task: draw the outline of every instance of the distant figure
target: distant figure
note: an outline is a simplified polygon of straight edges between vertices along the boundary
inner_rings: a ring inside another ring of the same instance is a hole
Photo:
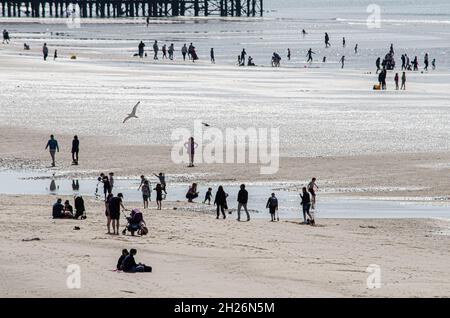
[[[193,183],[189,188],[187,194],[186,192],[186,197],[188,200],[188,202],[193,202],[193,199],[197,198],[199,193],[198,194],[197,187],[197,183]]]
[[[405,54],[406,64],[405,70],[411,70],[410,59],[407,55],[408,54]]]
[[[183,62],[184,61],[186,60],[186,56],[188,52],[188,48],[187,48],[186,44],[184,44],[181,50],[183,58]]]
[[[52,134],[49,139],[45,148],[45,149],[49,148],[50,156],[51,154],[52,163],[52,167],[55,167],[55,155],[56,151],[59,152],[59,147],[58,143],[56,139],[54,139],[54,135]]]
[[[111,193],[113,192],[114,184],[114,173],[112,172],[109,173],[109,178]]]
[[[272,193],[268,200],[266,204],[266,208],[268,208],[271,216],[271,222],[272,222],[276,221],[275,214],[278,209],[278,201],[275,195],[275,193]]]
[[[240,55],[240,61],[242,65],[245,65],[245,61],[247,53],[246,53],[245,49],[243,49]]]
[[[402,90],[406,90],[406,72],[403,72],[402,77],[402,81],[401,88]]]
[[[160,210],[162,209],[162,199],[163,201],[162,193],[163,189],[160,183],[158,183],[154,189],[156,192],[156,197],[157,209]]]
[[[150,17],[147,17],[146,20],[146,26],[148,29],[150,22]]]
[[[323,63],[326,63],[326,59],[327,59],[325,55],[322,60]]]
[[[248,64],[246,65],[251,66],[256,66],[254,62],[253,63],[253,59],[250,55],[248,58]]]
[[[226,220],[225,209],[227,208],[226,205],[226,201],[227,195],[224,190],[222,186],[220,185],[218,188],[217,192],[216,192],[214,204],[215,205],[217,206],[217,214],[216,219],[219,219],[220,214],[219,213],[221,212],[224,220],[225,218]]]
[[[406,70],[406,58],[405,54],[402,54],[401,57],[402,66],[401,67],[402,71],[405,70]]]
[[[396,90],[399,90],[399,75],[400,74],[396,73],[394,79],[396,87]]]
[[[312,63],[313,61],[312,53],[313,54],[317,54],[311,50],[313,49],[311,48],[310,48],[307,53],[307,58],[308,56],[307,63]]]
[[[172,42],[171,45],[170,44],[168,51],[170,61],[171,60],[175,59],[174,58],[174,45]]]
[[[212,188],[208,188],[207,193],[206,191],[205,197],[203,203],[209,202],[208,203],[209,206],[211,204],[212,194]]]
[[[190,61],[192,58],[192,52],[194,47],[192,42],[191,42],[188,48],[188,51],[187,51],[189,59]]]
[[[315,209],[316,201],[316,190],[319,188],[316,183],[316,179],[314,176],[309,184],[308,183],[307,189],[310,194],[311,192],[312,200],[312,207],[313,211]]]
[[[144,45],[143,41],[141,41],[138,46],[138,54],[140,58],[143,58],[144,54],[145,43]]]
[[[143,203],[144,209],[147,209],[149,205],[149,201],[151,201],[151,190],[150,185],[148,180],[145,180],[144,183],[141,188],[142,194]]]
[[[436,68],[436,61],[435,57],[432,61],[432,70],[435,70]]]
[[[3,39],[2,44],[5,44],[6,41],[6,44],[9,44],[10,40],[9,32],[5,29],[3,31]]]
[[[103,184],[104,199],[106,200],[108,195],[112,193],[112,191],[110,181],[108,176],[104,175],[102,180]]]
[[[343,69],[345,64],[345,56],[342,56],[340,60],[341,64],[341,69]]]
[[[311,221],[313,219],[310,213],[311,203],[311,199],[309,194],[307,191],[306,187],[303,187],[302,190],[302,194],[300,194],[301,200],[302,210],[303,214],[304,224],[307,224],[307,218],[306,216],[308,215]]]
[[[386,81],[387,73],[386,68],[383,68],[379,74],[378,76],[378,80],[382,90],[386,90]]]
[[[241,208],[243,207],[247,217],[247,222],[250,221],[250,216],[248,210],[247,211],[248,193],[246,189],[244,184],[241,184],[237,199],[238,203],[237,214],[237,221],[240,221],[241,212]]]
[[[355,54],[358,54],[358,44],[356,44],[354,50]]]
[[[302,31],[302,36],[305,37],[307,33],[304,28]]]
[[[163,56],[162,54],[162,59],[166,59],[168,58],[167,55],[167,48],[165,43],[162,47],[162,52]]]
[[[57,55],[57,51],[55,48],[54,55],[54,59],[55,61],[58,56]]]
[[[192,61],[194,62],[199,59],[194,46],[193,45],[190,52]]]
[[[42,50],[44,60],[45,62],[48,56],[48,48],[46,43],[44,43]]]
[[[78,135],[75,135],[72,142],[72,151],[71,149],[72,157],[72,164],[77,165],[78,165],[78,161],[79,147],[79,140],[77,136]]]
[[[213,64],[215,64],[215,59],[214,48],[211,48],[210,53],[210,57],[212,65]]]
[[[291,51],[289,47],[287,50],[287,57],[290,62],[291,59]]]
[[[413,67],[413,69],[414,71],[418,71],[419,64],[418,62],[418,58],[416,55],[412,63]]]
[[[328,33],[325,33],[325,44],[327,49],[330,45],[331,47],[331,44],[329,42],[330,39]]]
[[[376,61],[376,68],[377,66],[376,74],[378,74],[378,73],[381,69],[381,59],[379,56]]]
[[[393,43],[392,45],[391,43],[389,52],[392,56],[393,55],[395,54],[394,49]]]
[[[195,150],[198,146],[198,144],[194,142],[194,137],[190,137],[188,141],[184,144],[188,152],[189,156],[189,167],[194,167],[194,160]]]
[[[272,67],[280,67],[281,57],[278,53],[274,52],[272,58]]]
[[[165,175],[165,174],[161,172],[158,174],[154,174],[154,176],[155,176],[159,179],[159,183],[161,184],[162,189],[167,196],[166,186]]]
[[[347,47],[346,46],[346,40],[344,36],[343,38],[343,42],[342,40],[343,48]]]
[[[30,46],[28,44],[24,43],[24,50],[30,50]]]
[[[158,50],[159,52],[158,42],[156,39],[153,45],[154,55],[154,60],[158,60]]]
[[[424,59],[424,70],[427,71],[428,71],[429,61],[429,57],[428,53],[426,53]]]

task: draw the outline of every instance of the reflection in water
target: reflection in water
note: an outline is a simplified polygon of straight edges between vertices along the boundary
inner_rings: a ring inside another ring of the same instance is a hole
[[[80,187],[79,184],[78,178],[77,180],[72,180],[72,190],[76,192],[78,192]]]
[[[59,187],[56,183],[55,179],[55,175],[53,172],[49,188],[48,187],[48,191],[52,194],[56,194],[59,189]]]

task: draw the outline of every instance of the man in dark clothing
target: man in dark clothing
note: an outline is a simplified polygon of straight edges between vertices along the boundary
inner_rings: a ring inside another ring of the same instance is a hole
[[[45,148],[45,149],[49,148],[49,150],[52,160],[52,167],[55,167],[55,154],[57,150],[59,153],[59,147],[58,143],[56,139],[54,139],[54,135],[50,135],[50,141],[49,139]]]
[[[76,134],[72,142],[72,151],[71,149],[73,164],[78,165],[78,161],[79,147],[79,140],[77,136]]]
[[[124,272],[132,273],[137,272],[151,272],[152,268],[151,267],[141,263],[137,264],[135,261],[134,256],[137,252],[136,249],[130,249],[130,253],[123,259],[122,268]]]
[[[311,198],[309,193],[308,192],[306,187],[303,187],[302,192],[302,194],[300,194],[301,199],[301,203],[303,212],[304,223],[307,224],[306,214],[307,215],[310,217],[310,220],[314,220],[313,219],[310,213],[311,203]]]
[[[145,44],[142,42],[144,41],[141,41],[138,46],[138,51],[140,59],[141,57],[142,59],[144,54],[144,50]]]
[[[243,207],[245,212],[246,212],[247,217],[247,221],[250,221],[250,216],[248,210],[247,211],[248,193],[246,189],[245,191],[245,186],[243,183],[240,187],[240,191],[238,193],[238,197],[237,199],[238,203],[238,207],[237,212],[238,216],[237,220],[240,221],[241,212],[241,208]]]
[[[241,65],[243,66],[245,65],[245,61],[247,53],[246,53],[245,49],[243,49],[240,56],[241,57],[240,62],[241,60]]]
[[[275,220],[275,214],[278,209],[278,201],[275,195],[275,193],[272,193],[267,202],[266,207],[267,208],[269,208],[269,210],[271,217],[271,221],[274,222]]]
[[[331,47],[331,44],[329,42],[330,39],[328,33],[325,33],[325,44],[327,49],[330,45]]]
[[[125,211],[125,208],[122,202],[123,196],[122,192],[121,194],[120,192],[117,196],[112,198],[109,204],[109,209],[110,217],[112,221],[113,229],[113,234],[118,235],[119,233],[119,227],[120,211],[122,207]]]
[[[53,218],[64,218],[65,214],[64,213],[64,205],[62,204],[62,200],[59,198],[58,198],[56,203],[53,205],[52,214]]]
[[[125,258],[125,257],[129,255],[129,253],[127,249],[123,249],[122,251],[122,255],[119,258],[116,266],[117,270],[123,270],[123,262]]]
[[[381,69],[381,59],[379,56],[376,61],[376,65],[377,69],[376,74],[378,74],[378,73]]]
[[[406,58],[404,54],[403,53],[401,57],[402,65],[402,70],[406,70]]]

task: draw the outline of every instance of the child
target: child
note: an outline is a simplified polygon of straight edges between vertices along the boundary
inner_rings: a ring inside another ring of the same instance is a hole
[[[206,192],[204,201],[203,202],[205,205],[206,201],[208,201],[208,205],[210,205],[212,197],[212,188],[209,187],[207,192]]]
[[[267,208],[269,208],[269,210],[271,217],[271,222],[274,222],[275,220],[275,213],[278,209],[278,201],[276,197],[275,198],[275,193],[272,193],[267,202],[266,207]]]
[[[307,188],[308,192],[310,192],[312,197],[312,205],[311,207],[313,211],[315,209],[316,201],[316,189],[318,190],[319,187],[318,187],[316,183],[316,179],[314,176],[311,181],[308,185]]]
[[[156,197],[157,209],[160,210],[161,210],[162,198],[162,193],[163,189],[161,184],[158,183],[154,189],[156,192]]]
[[[151,189],[148,180],[145,180],[144,183],[141,188],[143,200],[144,205],[144,209],[148,208],[149,201],[151,201]]]

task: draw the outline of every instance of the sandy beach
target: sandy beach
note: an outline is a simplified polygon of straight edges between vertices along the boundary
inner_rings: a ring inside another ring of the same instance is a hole
[[[410,219],[404,220],[321,220],[318,227],[299,225],[299,218],[272,223],[266,219],[237,223],[235,214],[224,220],[216,220],[211,210],[203,205],[165,202],[162,212],[151,209],[144,212],[150,232],[146,237],[114,236],[106,234],[104,211],[100,201],[88,200],[87,220],[52,220],[50,207],[55,197],[41,197],[0,196],[0,209],[2,230],[0,244],[3,256],[0,262],[2,287],[0,293],[3,297],[269,297],[447,297],[450,291],[449,250],[449,222],[441,220]],[[115,264],[122,248],[138,248],[136,259],[154,267],[151,274],[129,274],[114,272]],[[66,285],[68,264],[78,264],[81,269],[81,289],[68,289]],[[372,263],[381,267],[381,289],[367,289],[367,268]],[[132,203],[124,202],[127,207],[135,207]],[[23,241],[39,237],[40,241]],[[80,226],[80,231],[73,230],[74,226]]]
[[[278,12],[270,2],[265,18],[194,18],[152,19],[148,28],[142,19],[82,19],[80,28],[68,28],[63,20],[0,18],[1,29],[9,29],[12,43],[0,45],[0,210],[0,251],[0,297],[266,297],[450,297],[450,178],[450,113],[449,70],[450,38],[446,28],[450,22],[446,1],[436,0],[437,6],[392,4],[382,0],[382,27],[374,29],[366,27],[366,6],[350,3],[340,6],[323,1],[305,3],[299,7],[298,1],[285,0]],[[196,124],[203,123],[200,136],[206,140],[209,132],[224,133],[229,129],[274,129],[279,132],[278,167],[274,174],[261,174],[261,163],[228,163],[195,161],[195,168],[173,160],[176,130],[183,129],[195,135]],[[127,208],[141,208],[138,180],[143,173],[155,184],[153,173],[165,172],[170,196],[159,212],[153,200],[144,214],[149,230],[148,236],[107,235],[104,203],[93,195],[99,174],[113,172]],[[395,90],[393,80],[400,67],[388,72],[387,91],[372,90],[377,81],[375,59],[385,56],[391,43],[395,43],[395,60],[405,53],[420,60],[420,72],[407,71],[407,90]],[[195,181],[202,190],[223,184],[230,193],[230,212],[226,220],[216,220],[214,206],[202,205],[203,191],[195,203],[187,203],[184,196],[187,186]],[[80,180],[87,211],[87,220],[52,220],[51,207],[58,197],[73,202],[72,180]],[[313,177],[317,177],[318,191],[317,227],[302,225],[298,193]],[[136,259],[153,267],[153,273],[128,274],[113,270],[123,248],[137,248]],[[240,183],[248,184],[250,198],[251,222],[237,222],[235,197]],[[175,43],[175,60],[152,60],[152,47],[156,39],[161,45]],[[280,222],[272,222],[264,204],[272,191],[280,195]],[[77,264],[81,271],[81,289],[69,289],[66,284],[68,265]],[[180,59],[181,44],[194,42],[200,58],[196,63]],[[56,167],[52,167],[48,151],[44,149],[51,133],[58,139],[60,150],[56,155]],[[257,67],[238,67],[235,59],[244,47],[254,60]],[[74,134],[80,138],[79,165],[72,165],[71,144]],[[380,288],[370,289],[367,280],[373,267],[380,268]],[[422,63],[425,52],[437,60],[437,69],[424,70]],[[270,67],[270,58],[275,50],[282,55],[281,68]],[[123,123],[124,118],[139,100],[138,117]],[[143,39],[148,56],[136,58],[137,44]],[[323,32],[331,33],[332,47],[324,49]],[[311,47],[315,52],[313,63],[306,63],[306,52]],[[51,52],[46,62],[41,56],[44,41]],[[216,64],[209,63],[209,48],[215,48]],[[53,191],[47,188],[51,179],[62,186]],[[344,54],[348,60],[341,70],[339,60]],[[292,60],[285,59],[287,47],[292,51]],[[345,35],[348,44],[345,48],[339,43]],[[300,36],[304,27],[308,35]],[[356,43],[360,51],[352,52]]]

